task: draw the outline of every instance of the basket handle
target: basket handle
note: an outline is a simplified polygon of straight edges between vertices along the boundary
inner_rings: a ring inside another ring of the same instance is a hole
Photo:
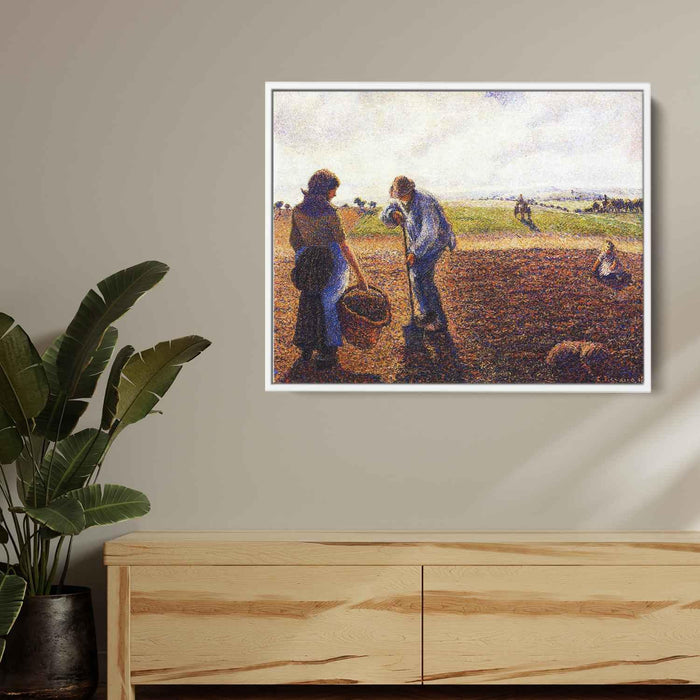
[[[378,292],[384,299],[388,304],[389,300],[387,294],[381,289],[373,285],[369,284],[367,287],[372,290]],[[345,290],[344,294],[347,294],[352,291],[357,290],[361,290],[360,285],[356,284],[349,287]]]

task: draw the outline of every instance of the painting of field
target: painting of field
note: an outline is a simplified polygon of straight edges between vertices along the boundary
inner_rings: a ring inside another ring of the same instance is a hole
[[[560,200],[548,207],[533,205],[532,219],[536,232],[513,215],[513,201],[479,200],[443,205],[458,238],[457,250],[444,255],[437,268],[437,285],[444,289],[443,300],[449,321],[449,333],[425,337],[423,342],[407,344],[403,328],[411,321],[401,234],[388,232],[375,212],[363,212],[356,207],[338,208],[343,224],[372,284],[382,288],[390,297],[394,319],[373,349],[364,352],[346,344],[341,350],[339,366],[322,372],[299,360],[299,353],[292,343],[299,294],[290,279],[294,256],[288,242],[291,214],[282,212],[274,219],[274,303],[276,311],[274,329],[274,382],[285,383],[549,384],[554,383],[642,383],[644,372],[642,214],[582,214],[573,209],[591,206],[591,202]],[[565,340],[586,340],[608,347],[612,359],[601,376],[593,376],[583,363],[556,369],[545,362],[552,347]],[[591,272],[602,245],[612,238],[633,280],[619,291],[599,283]]]
[[[650,245],[649,86],[641,84],[412,84],[268,83],[267,308],[267,390],[650,391]]]

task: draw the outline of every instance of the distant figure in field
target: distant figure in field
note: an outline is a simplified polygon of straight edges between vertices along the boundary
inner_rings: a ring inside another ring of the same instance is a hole
[[[411,280],[419,308],[420,314],[416,319],[416,325],[429,332],[443,332],[447,330],[447,320],[434,279],[436,266],[445,249],[454,250],[456,246],[456,238],[440,204],[432,195],[416,189],[414,182],[405,176],[396,176],[390,189],[390,197],[394,200],[381,213],[381,221],[390,228],[405,223],[408,242],[407,263],[410,269]]]
[[[524,198],[523,194],[520,194],[515,206],[514,210],[514,214],[517,218],[519,215],[521,222],[532,222],[531,213],[531,208],[527,202]]]
[[[629,283],[631,279],[631,275],[623,267],[617,255],[617,251],[614,244],[611,240],[607,240],[593,267],[593,274],[599,280],[612,286],[623,286]]]

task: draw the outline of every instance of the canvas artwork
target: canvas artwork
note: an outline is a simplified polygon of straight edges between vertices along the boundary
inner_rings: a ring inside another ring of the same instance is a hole
[[[647,84],[492,84],[268,83],[266,87],[266,290],[267,329],[266,388],[271,390],[650,391],[650,90]]]

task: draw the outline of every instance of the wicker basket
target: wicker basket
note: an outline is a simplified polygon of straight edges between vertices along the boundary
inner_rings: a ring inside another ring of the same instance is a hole
[[[370,285],[368,291],[361,290],[358,286],[349,287],[338,302],[337,307],[343,336],[348,343],[360,349],[369,349],[375,346],[379,339],[382,329],[391,322],[391,307],[388,297],[382,290]],[[357,311],[357,301],[362,299],[363,295],[371,295],[371,299],[375,318],[371,318]]]

